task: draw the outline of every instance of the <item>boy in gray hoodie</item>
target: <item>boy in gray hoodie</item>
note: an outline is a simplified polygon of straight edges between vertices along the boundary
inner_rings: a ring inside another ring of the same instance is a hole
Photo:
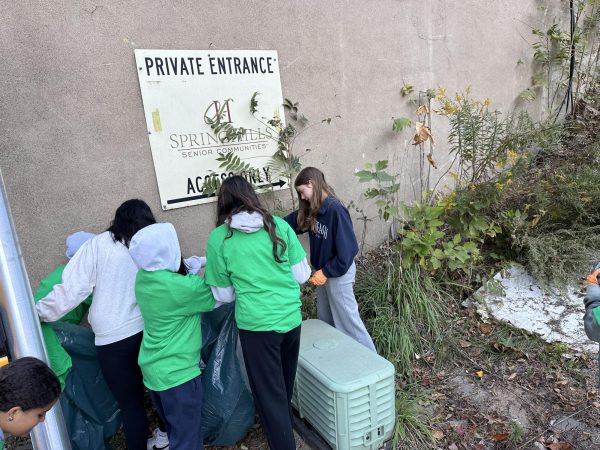
[[[586,311],[584,315],[584,329],[589,339],[594,341],[600,343],[600,287],[598,284],[598,277],[600,274],[600,263],[596,265],[593,272],[584,280],[588,284],[584,300]],[[600,363],[600,351],[599,353],[599,365]],[[599,386],[600,384],[600,372],[599,374]]]

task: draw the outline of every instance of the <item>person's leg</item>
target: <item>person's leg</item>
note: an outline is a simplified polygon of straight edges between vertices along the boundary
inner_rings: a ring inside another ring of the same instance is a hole
[[[334,319],[332,315],[332,311],[330,305],[326,285],[322,286],[316,286],[316,299],[317,319],[321,320],[327,323],[332,326],[334,326]]]
[[[169,433],[168,423],[166,421],[165,414],[163,406],[159,392],[150,390],[149,389],[149,393],[158,416],[159,422],[159,430]],[[162,429],[161,427],[162,424]]]
[[[282,364],[282,368],[288,401],[291,402],[298,361],[301,330],[301,326],[298,326],[285,334],[282,342],[280,352]]]
[[[152,436],[147,441],[147,450],[164,450],[169,448],[168,431],[167,425],[165,422],[165,415],[163,406],[160,397],[156,391],[148,390],[157,414],[158,422],[158,427],[152,431]]]
[[[334,325],[338,329],[347,335],[351,337],[372,351],[376,351],[372,340],[359,314],[357,302],[353,291],[353,287],[355,279],[356,267],[354,262],[347,273],[340,277],[334,278],[329,278],[324,286],[328,296]]]
[[[261,419],[262,425],[271,450],[296,450],[290,412],[288,396],[282,367],[281,354],[282,343],[286,335],[274,332],[259,332],[243,330],[239,330],[239,335],[247,371],[257,411]]]
[[[111,344],[96,347],[101,370],[107,384],[119,405],[123,422],[123,427],[127,444],[128,450],[146,450],[148,430],[147,418],[143,402],[144,396],[143,378],[137,362],[142,336],[142,332],[135,335]]]
[[[165,422],[168,430],[169,442],[169,450],[203,450],[202,422],[201,418],[202,406],[202,387],[200,375],[182,384],[166,390],[152,393],[159,397],[162,405]]]
[[[293,394],[294,384],[298,361],[300,342],[301,326],[299,326],[285,334],[281,347],[280,353],[281,357],[283,374],[285,385],[291,421],[293,425],[293,412],[291,406],[291,401]]]

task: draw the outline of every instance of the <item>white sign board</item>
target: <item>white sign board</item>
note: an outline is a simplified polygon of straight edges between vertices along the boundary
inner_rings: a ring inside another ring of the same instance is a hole
[[[204,179],[211,176],[223,179],[233,174],[221,171],[217,159],[221,155],[233,152],[259,171],[243,175],[256,186],[282,189],[288,180],[273,180],[269,173],[268,162],[277,149],[277,131],[266,122],[278,117],[285,125],[277,51],[249,50],[153,50],[137,49],[135,55],[151,150],[163,209],[171,209],[214,201],[217,197],[203,194]],[[223,142],[222,136],[216,135],[206,119],[215,117],[221,111],[221,121],[229,123],[234,127],[243,127],[246,131],[234,141]],[[249,107],[254,92],[258,92],[258,111],[253,115]]]

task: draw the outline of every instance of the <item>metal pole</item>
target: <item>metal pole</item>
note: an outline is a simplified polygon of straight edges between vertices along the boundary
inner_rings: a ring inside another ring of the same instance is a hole
[[[36,357],[48,363],[48,359],[37,314],[35,310],[29,282],[9,206],[1,170],[0,172],[0,314],[5,327],[9,347],[13,358],[28,356]],[[66,430],[64,419],[59,402],[47,413],[45,421],[34,428],[30,436],[35,450],[70,450],[71,446]]]

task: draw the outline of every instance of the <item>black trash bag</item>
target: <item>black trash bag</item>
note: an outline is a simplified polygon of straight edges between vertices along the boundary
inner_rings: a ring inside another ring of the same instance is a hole
[[[234,304],[227,304],[202,315],[202,333],[203,337],[202,360],[205,364],[202,377],[203,395],[202,422],[204,441],[206,445],[225,446],[231,446],[243,439],[254,422],[254,405],[251,392],[247,384],[245,371],[237,354],[238,332],[234,316]]]
[[[72,368],[66,379],[64,391],[61,395],[61,405],[73,450],[105,450],[111,447],[106,443],[118,430],[121,424],[121,416],[118,405],[106,383],[101,372],[94,343],[94,335],[90,328],[63,322],[51,323],[61,344],[72,358]]]

